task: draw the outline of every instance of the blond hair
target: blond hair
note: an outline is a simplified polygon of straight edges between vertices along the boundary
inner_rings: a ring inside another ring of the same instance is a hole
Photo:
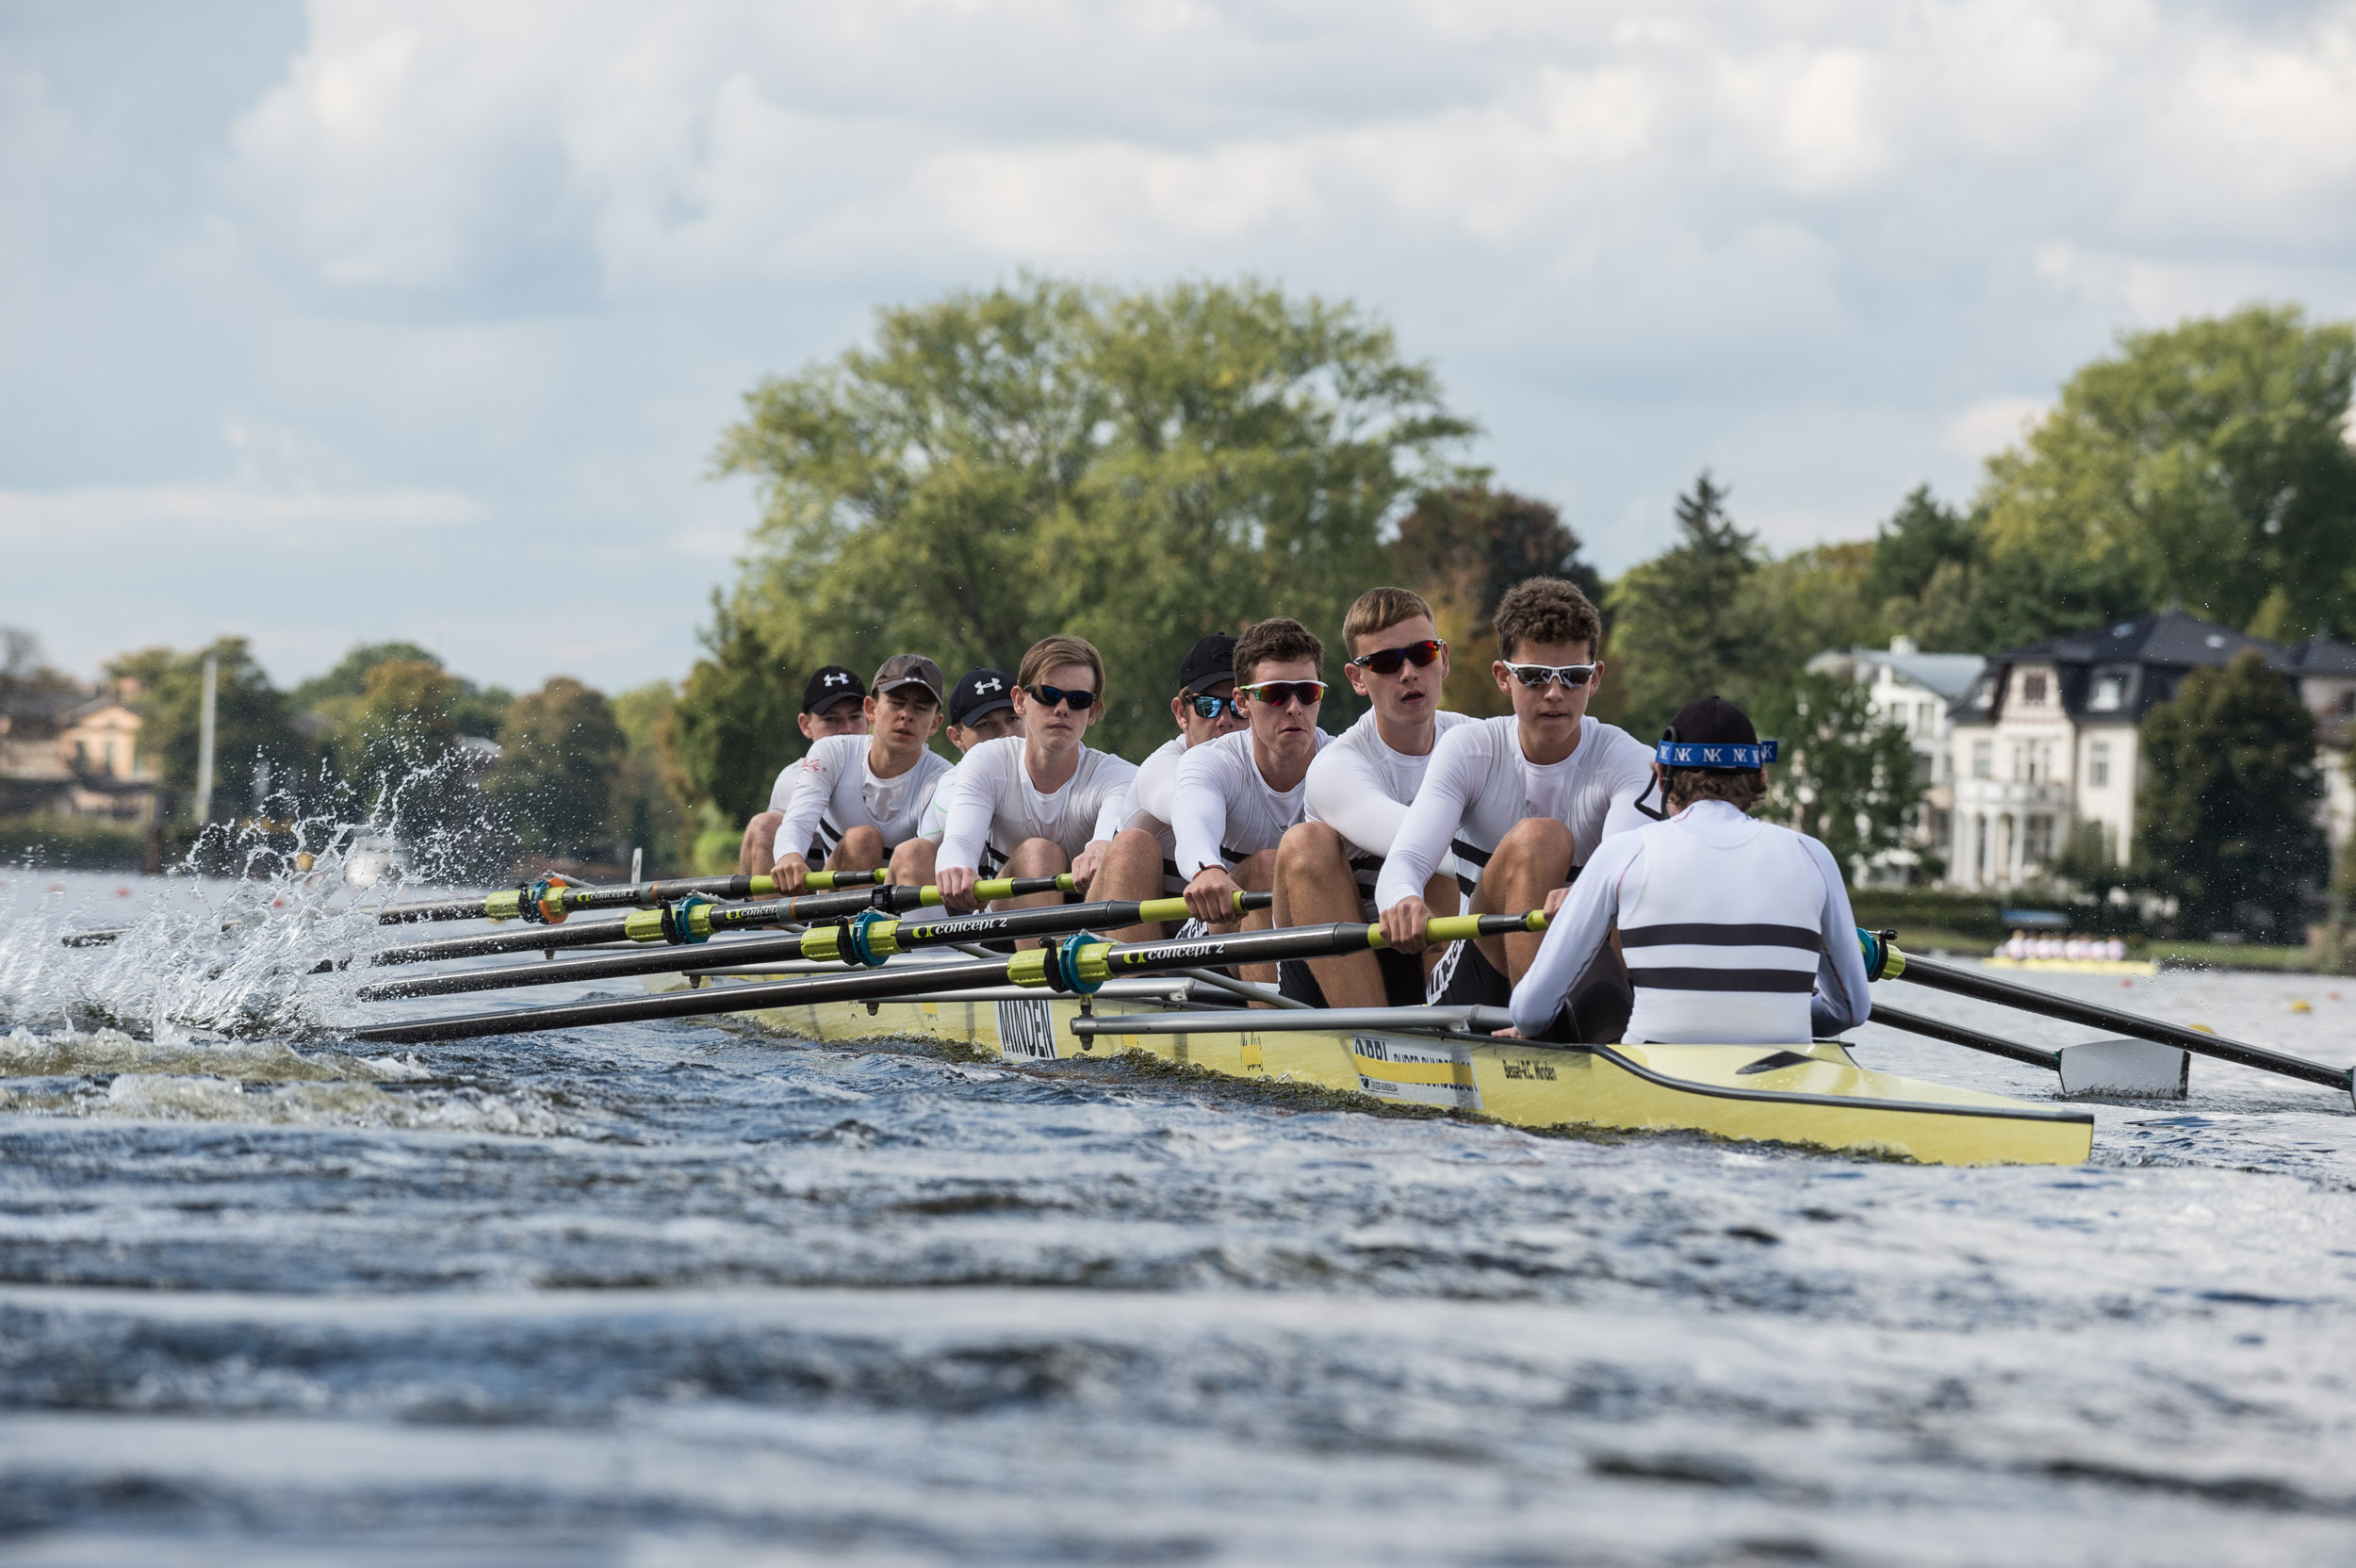
[[[1419,616],[1434,620],[1429,602],[1412,591],[1395,586],[1379,586],[1363,593],[1348,610],[1342,627],[1345,649],[1353,658],[1359,652],[1357,638],[1368,636]]]
[[[1068,664],[1083,664],[1093,673],[1096,692],[1101,701],[1104,694],[1105,676],[1102,656],[1093,645],[1083,639],[1063,635],[1052,635],[1036,642],[1023,655],[1018,669],[1017,683],[1026,688],[1038,684],[1049,670]]]

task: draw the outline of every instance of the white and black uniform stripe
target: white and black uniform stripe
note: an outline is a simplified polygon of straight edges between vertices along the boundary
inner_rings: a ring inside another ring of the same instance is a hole
[[[1650,779],[1652,750],[1621,729],[1585,715],[1579,740],[1564,761],[1544,765],[1530,764],[1521,749],[1517,719],[1510,714],[1456,726],[1439,739],[1376,883],[1376,903],[1385,910],[1408,896],[1420,898],[1429,878],[1451,851],[1457,857],[1459,883],[1469,894],[1498,842],[1519,821],[1531,816],[1553,816],[1572,829],[1576,865],[1584,865],[1607,837],[1644,824],[1633,804]]]
[[[1287,792],[1271,789],[1258,766],[1251,730],[1234,732],[1188,748],[1180,763],[1172,804],[1176,866],[1188,880],[1208,865],[1233,866],[1252,854],[1275,847],[1287,829],[1303,819],[1307,778]],[[1320,729],[1315,732],[1320,753],[1333,739]]]
[[[801,760],[783,769],[773,787],[770,808],[784,814],[775,841],[778,853],[802,853],[811,865],[823,865],[849,831],[865,825],[879,831],[887,850],[919,835],[941,781],[954,770],[951,762],[927,748],[908,771],[892,778],[880,778],[872,771],[872,738],[860,734],[819,738]]]
[[[1321,750],[1308,773],[1305,820],[1331,825],[1345,841],[1352,871],[1360,884],[1362,899],[1371,904],[1383,864],[1423,781],[1433,753],[1413,755],[1393,750],[1381,737],[1375,716],[1370,710]],[[1443,710],[1434,714],[1435,743],[1458,726],[1478,722],[1470,715]],[[1445,858],[1439,870],[1453,870],[1453,858]]]
[[[1624,1037],[1628,1042],[1797,1044],[1864,1022],[1871,1009],[1864,967],[1843,879],[1830,852],[1813,838],[1752,819],[1726,801],[1701,801],[1659,824],[1612,838],[1599,849],[1546,934],[1535,961],[1511,997],[1514,1025],[1531,1038],[1546,1036],[1566,995],[1602,954],[1615,923],[1635,1002]]]
[[[1073,776],[1051,794],[1034,788],[1026,764],[1026,739],[1008,735],[972,747],[943,788],[951,797],[937,866],[976,869],[986,875],[995,874],[1023,841],[1036,838],[1055,842],[1069,858],[1076,858],[1091,842],[1110,838],[1118,828],[1137,768],[1124,759],[1083,746]]]

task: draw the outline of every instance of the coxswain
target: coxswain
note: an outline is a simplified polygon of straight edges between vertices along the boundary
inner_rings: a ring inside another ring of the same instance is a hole
[[[960,757],[981,743],[1021,733],[1021,723],[1013,705],[1014,676],[992,667],[975,667],[963,675],[948,695],[946,735]],[[923,887],[933,883],[939,845],[945,830],[955,766],[951,763],[952,776],[936,789],[918,834],[892,851],[890,881],[896,886]]]
[[[1733,704],[1713,695],[1686,705],[1658,744],[1653,768],[1666,819],[1604,841],[1547,926],[1537,957],[1511,994],[1513,1028],[1526,1038],[1604,1044],[1574,1002],[1591,972],[1611,961],[1613,931],[1634,998],[1625,1027],[1609,1037],[1632,1043],[1804,1044],[1865,1022],[1871,1011],[1867,976],[1843,877],[1833,854],[1815,838],[1746,815],[1766,793],[1764,767],[1775,759],[1776,742],[1760,743],[1749,719]]]
[[[869,727],[863,702],[868,693],[854,671],[835,663],[816,669],[806,681],[796,726],[808,744],[830,737],[866,734]],[[776,860],[777,840],[781,812],[774,792],[770,809],[755,814],[747,824],[740,844],[739,872],[744,874],[767,874]]]
[[[1592,855],[1607,834],[1644,823],[1633,804],[1650,781],[1650,747],[1585,711],[1600,679],[1600,616],[1586,596],[1568,580],[1542,578],[1524,580],[1502,596],[1494,621],[1499,653],[1491,676],[1513,703],[1513,713],[1458,726],[1441,737],[1379,877],[1376,895],[1386,943],[1404,953],[1421,953],[1429,918],[1426,887],[1446,856],[1454,853],[1475,913],[1517,912],[1539,907]],[[1440,1003],[1502,1006],[1538,949],[1535,934],[1454,944],[1432,973],[1432,994]]]
[[[843,734],[817,739],[801,760],[781,773],[772,792],[772,808],[780,815],[775,841],[783,846],[771,873],[781,894],[800,894],[815,860],[835,871],[871,871],[884,868],[896,848],[919,835],[939,785],[954,766],[927,745],[942,720],[943,676],[932,659],[905,652],[891,657],[879,667],[862,707],[871,730],[867,735]]]
[[[1190,748],[1242,729],[1245,726],[1235,692],[1235,635],[1214,632],[1199,639],[1182,659],[1170,710],[1179,732],[1139,763],[1121,814],[1121,827],[1108,842],[1091,897],[1130,902],[1183,894],[1186,881],[1176,865],[1176,841],[1171,821],[1179,764]],[[1107,933],[1117,941],[1155,940],[1165,934],[1159,923],[1144,923]]]
[[[1013,700],[1023,733],[976,744],[957,766],[936,876],[945,906],[971,909],[973,884],[985,874],[1021,878],[1070,874],[1084,891],[1111,836],[1136,770],[1134,763],[1083,744],[1084,732],[1105,713],[1104,666],[1098,649],[1083,639],[1058,635],[1036,642],[1021,662]],[[1001,902],[992,907],[1016,907],[1061,900],[1052,892]]]
[[[1278,847],[1285,833],[1304,817],[1307,771],[1320,749],[1332,740],[1317,724],[1324,694],[1321,641],[1300,621],[1272,616],[1245,629],[1234,649],[1235,685],[1247,728],[1187,749],[1178,766],[1171,818],[1179,874],[1187,877],[1185,895],[1192,916],[1216,931],[1235,929],[1235,900],[1238,890],[1271,890]],[[1243,978],[1271,985],[1279,979],[1274,964],[1243,966]],[[1260,909],[1243,919],[1243,929],[1264,928],[1273,923],[1272,910]]]
[[[1351,605],[1343,622],[1344,676],[1371,709],[1318,753],[1307,775],[1305,820],[1287,831],[1277,852],[1274,884],[1274,921],[1283,927],[1372,919],[1374,887],[1441,735],[1473,718],[1440,708],[1449,658],[1428,602],[1408,589],[1385,586],[1369,589]],[[1280,989],[1312,1006],[1364,1007],[1420,1004],[1439,949],[1416,957],[1386,948],[1281,964]],[[1427,882],[1424,903],[1436,914],[1453,914],[1459,904],[1454,858],[1447,856]]]

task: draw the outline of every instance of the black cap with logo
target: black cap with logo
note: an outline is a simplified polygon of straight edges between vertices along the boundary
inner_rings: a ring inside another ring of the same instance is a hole
[[[805,686],[801,707],[803,713],[822,714],[842,701],[863,699],[868,693],[858,676],[847,668],[838,665],[826,665],[812,673]]]
[[[930,659],[921,655],[904,653],[892,656],[877,668],[872,687],[873,694],[879,697],[893,690],[911,685],[921,685],[929,691],[937,704],[943,700],[945,682],[939,666]]]
[[[968,672],[958,680],[948,701],[949,721],[962,728],[969,727],[978,719],[997,710],[1012,708],[1013,677],[1001,670],[982,666]]]
[[[1238,639],[1228,633],[1212,633],[1199,640],[1185,656],[1180,668],[1180,695],[1195,695],[1220,682],[1235,680],[1234,651]]]

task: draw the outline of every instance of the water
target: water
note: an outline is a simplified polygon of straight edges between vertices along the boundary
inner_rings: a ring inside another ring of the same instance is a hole
[[[303,976],[306,954],[383,938],[303,888],[9,877],[0,898],[0,1555],[16,1563],[1583,1562],[2345,1562],[2355,1557],[2356,1118],[2343,1096],[2201,1061],[2187,1102],[2097,1105],[2096,1162],[2081,1169],[1948,1170],[1670,1137],[1550,1138],[1102,1064],[1018,1071],[908,1049],[833,1050],[696,1021],[372,1052],[336,1044],[350,1019],[478,1008],[482,997],[353,1006],[348,976]],[[2336,1062],[2356,1057],[2356,985],[2241,974],[2038,982]],[[2033,1097],[2052,1092],[2037,1070],[1868,1027],[1857,1052],[1874,1065]],[[2051,1045],[2086,1035],[1901,986],[1890,999]],[[57,925],[143,921],[117,950],[58,950]]]

